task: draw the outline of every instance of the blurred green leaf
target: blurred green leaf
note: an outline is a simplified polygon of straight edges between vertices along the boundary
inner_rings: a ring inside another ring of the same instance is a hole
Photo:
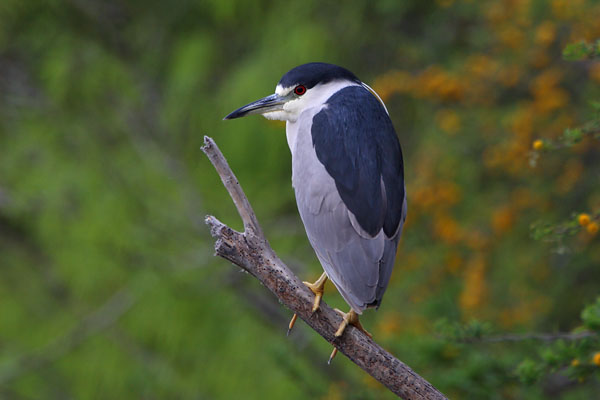
[[[589,305],[584,308],[581,314],[581,317],[583,321],[585,326],[593,330],[600,331],[600,297],[597,298],[595,303]]]
[[[583,41],[569,44],[563,49],[563,58],[568,61],[579,61],[597,55],[598,51],[595,44],[591,44]]]
[[[531,385],[538,381],[542,375],[543,369],[539,364],[534,361],[530,359],[526,359],[519,364],[516,371],[519,378],[522,383],[529,385]]]

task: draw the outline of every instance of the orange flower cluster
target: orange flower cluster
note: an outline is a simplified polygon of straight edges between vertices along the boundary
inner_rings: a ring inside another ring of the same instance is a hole
[[[585,228],[585,229],[590,235],[594,235],[599,232],[600,227],[598,223],[598,222],[592,220],[589,214],[585,213],[583,213],[578,216],[578,222],[581,227]]]
[[[417,187],[411,187],[412,191],[411,200],[413,212],[419,212],[428,213],[432,212],[439,214],[442,209],[446,209],[455,205],[461,200],[461,191],[458,185],[447,181],[441,181],[439,182],[434,182],[430,185]]]
[[[469,262],[465,271],[464,278],[464,286],[459,298],[459,302],[462,310],[467,316],[472,317],[477,316],[477,313],[485,299],[488,291],[485,272],[486,272],[486,262],[484,256],[480,254],[476,254]]]
[[[595,352],[592,358],[593,365],[594,364],[600,367],[600,352]]]
[[[464,90],[459,78],[450,74],[438,66],[431,66],[415,76],[405,71],[392,71],[377,78],[373,85],[374,90],[379,94],[383,101],[387,101],[392,95],[399,93],[405,93],[413,95],[419,98],[436,99],[443,101],[452,101],[461,100],[463,96]]]
[[[500,235],[506,233],[511,229],[515,222],[516,214],[514,208],[509,205],[506,205],[496,209],[492,214],[491,225],[493,230],[496,235]]]
[[[520,262],[532,269],[510,284],[521,289],[519,307],[509,303],[495,308],[487,300],[493,293],[491,282],[496,253],[506,251],[505,244],[515,232],[528,233],[531,213],[550,210],[549,195],[564,196],[572,192],[584,179],[586,166],[577,156],[560,164],[543,194],[527,185],[544,172],[529,167],[531,153],[551,149],[551,140],[580,119],[581,94],[572,89],[582,81],[581,70],[561,61],[561,51],[567,43],[584,39],[593,40],[600,36],[600,4],[584,0],[551,0],[549,8],[541,10],[530,0],[484,1],[475,6],[484,11],[479,21],[472,22],[480,29],[482,46],[469,43],[471,51],[423,66],[390,71],[377,78],[372,86],[386,102],[396,94],[428,111],[431,117],[419,125],[419,129],[428,129],[427,139],[411,152],[417,166],[407,178],[410,210],[407,222],[411,228],[427,227],[430,241],[426,249],[410,249],[412,265],[430,262],[427,256],[436,249],[443,254],[436,262],[442,261],[436,271],[428,275],[429,285],[441,277],[461,280],[462,290],[457,294],[459,307],[465,316],[478,316],[487,308],[487,317],[496,319],[505,326],[529,322],[536,314],[548,309],[550,301],[543,294],[528,289],[530,279],[542,281],[548,276],[548,267],[538,258],[525,258]],[[594,82],[600,82],[600,62],[587,63],[585,72]],[[595,221],[587,221],[583,227],[589,241],[600,229]],[[473,190],[493,181],[495,193],[486,198]],[[443,8],[459,7],[460,1],[440,0],[436,3]],[[429,292],[420,290],[419,301]],[[477,169],[477,179],[471,169]]]
[[[570,97],[566,91],[559,86],[564,74],[557,68],[549,68],[534,78],[530,86],[530,90],[533,97],[533,107],[535,113],[541,115],[550,113],[566,105]]]

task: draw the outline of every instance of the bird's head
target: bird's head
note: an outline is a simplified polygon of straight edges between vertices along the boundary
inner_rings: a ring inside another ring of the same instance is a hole
[[[294,68],[285,74],[276,86],[275,93],[246,105],[227,115],[224,119],[233,119],[254,114],[260,114],[269,119],[292,121],[296,121],[299,115],[306,109],[324,104],[334,93],[347,86],[354,85],[363,85],[361,81],[351,72],[341,67],[325,63],[307,63]]]

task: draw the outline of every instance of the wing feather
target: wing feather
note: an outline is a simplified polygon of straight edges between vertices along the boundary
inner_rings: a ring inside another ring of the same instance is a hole
[[[349,305],[358,313],[370,306],[379,306],[391,275],[397,247],[406,213],[406,206],[400,145],[385,109],[374,96],[361,86],[353,86],[344,89],[332,96],[323,108],[311,111],[301,119],[293,155],[293,184],[300,214],[310,241],[326,273]],[[367,120],[367,113],[376,116]]]
[[[383,105],[368,90],[361,86],[349,86],[339,91],[328,99],[325,106],[312,118],[311,135],[317,157],[334,180],[339,193],[345,204],[365,231],[374,236],[383,228],[388,237],[392,237],[400,223],[403,201],[405,196],[404,189],[403,164],[401,147],[391,121]],[[380,190],[382,182],[385,190]]]

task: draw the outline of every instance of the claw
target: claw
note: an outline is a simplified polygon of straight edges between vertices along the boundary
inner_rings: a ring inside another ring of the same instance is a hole
[[[294,313],[294,314],[289,324],[288,329],[286,336],[290,336],[289,335],[297,319],[297,313]]]
[[[318,280],[313,283],[307,282],[308,281],[303,282],[315,295],[315,299],[313,304],[312,311],[314,314],[318,309],[323,295],[325,282],[326,282],[328,278],[326,274],[327,273],[323,273]],[[297,314],[295,313],[290,322],[288,328],[287,335],[289,336],[290,332],[294,326],[297,319]]]
[[[331,353],[331,354],[327,363],[329,366],[331,363],[331,362],[338,352],[338,349],[334,347],[332,352]]]

